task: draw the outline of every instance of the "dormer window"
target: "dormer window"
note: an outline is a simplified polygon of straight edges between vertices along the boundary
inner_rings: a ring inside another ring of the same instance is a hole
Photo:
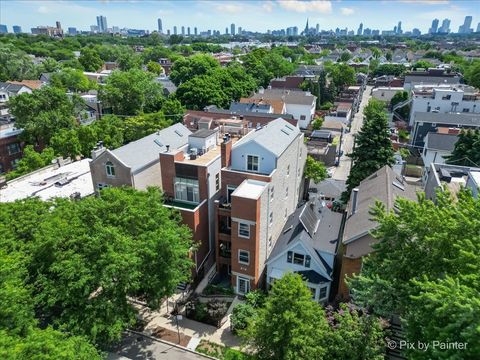
[[[259,172],[259,156],[249,155],[247,157],[247,171]]]
[[[115,168],[112,162],[108,161],[105,165],[106,173],[108,177],[115,177]]]

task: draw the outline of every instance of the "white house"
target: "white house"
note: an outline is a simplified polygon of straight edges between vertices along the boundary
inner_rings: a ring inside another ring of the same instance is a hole
[[[267,284],[272,285],[275,280],[282,278],[285,273],[292,272],[301,274],[312,293],[312,297],[315,301],[326,302],[330,297],[330,293],[333,276],[334,263],[338,248],[342,219],[342,214],[331,211],[324,200],[314,199],[298,209],[289,217],[267,261]]]
[[[344,124],[349,124],[352,117],[352,103],[342,102],[334,104],[336,105],[335,109],[331,111],[328,115],[325,116],[324,120],[327,121],[336,121],[340,122]]]
[[[279,89],[260,89],[258,93],[252,96],[253,99],[272,100],[282,100],[285,104],[287,114],[291,114],[298,122],[298,126],[302,129],[306,129],[312,120],[315,114],[316,100],[316,96],[313,96],[310,92]]]
[[[410,126],[413,126],[415,121],[415,113],[425,112],[444,113],[480,113],[480,92],[471,86],[458,84],[456,85],[418,85],[413,87],[412,94],[412,101],[410,115]]]

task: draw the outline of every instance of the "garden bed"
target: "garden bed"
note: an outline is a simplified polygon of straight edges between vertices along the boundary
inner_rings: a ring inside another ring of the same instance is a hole
[[[220,360],[252,360],[253,356],[241,352],[241,351],[222,346],[218,344],[207,341],[202,339],[199,344],[195,350],[200,353],[210,356],[214,357]]]
[[[226,320],[226,315],[230,306],[233,301],[225,301],[218,299],[213,299],[206,302],[201,301],[199,298],[192,298],[185,306],[185,314],[187,318],[220,328]]]
[[[178,344],[185,347],[187,346],[191,338],[192,337],[180,333],[180,344],[178,341],[178,333],[174,331],[161,327],[157,327],[152,331],[152,336],[156,337],[163,340],[171,343]]]

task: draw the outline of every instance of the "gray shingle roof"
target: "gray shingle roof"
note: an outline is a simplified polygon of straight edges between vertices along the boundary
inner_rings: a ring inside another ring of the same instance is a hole
[[[331,197],[338,198],[346,189],[346,183],[344,180],[340,180],[331,178],[329,178],[317,184],[313,184],[313,180],[310,185],[310,188],[317,188],[317,194],[322,194],[327,197]]]
[[[394,209],[394,202],[397,197],[401,197],[413,200],[416,200],[416,188],[412,185],[408,184],[388,166],[385,166],[362,181],[358,187],[357,204],[355,214],[352,215],[352,196],[350,200],[345,225],[343,243],[348,243],[362,237],[377,226],[377,223],[371,220],[370,210],[377,200],[381,201],[385,206],[387,211]]]
[[[159,159],[159,153],[166,152],[166,145],[170,145],[170,150],[174,150],[180,148],[188,143],[188,137],[192,132],[186,128],[183,124],[178,123],[169,127],[130,143],[110,152],[126,165],[130,167],[133,172]]]
[[[201,129],[197,131],[188,136],[190,137],[201,138],[206,138],[218,132],[218,130],[202,129]]]
[[[431,132],[427,134],[426,141],[426,147],[431,150],[441,150],[450,152],[453,151],[455,144],[458,140],[458,136],[453,134],[447,134],[435,133]]]
[[[332,270],[323,258],[320,252],[325,252],[335,254],[338,248],[341,226],[343,215],[340,213],[334,212],[323,206],[319,200],[314,200],[296,209],[294,213],[288,218],[281,234],[277,240],[269,258],[272,259],[287,249],[287,247],[295,241],[301,241],[304,246],[308,249],[312,256],[317,256],[320,263],[324,265],[326,272],[330,274]],[[310,204],[314,204],[314,211],[319,222],[315,233],[311,237],[300,220],[300,216],[305,207],[310,206]]]
[[[308,95],[305,91],[300,91],[277,89],[268,89],[261,93],[253,94],[252,98],[257,99],[278,99],[283,101],[288,104],[313,105],[316,99],[316,97],[312,95]]]
[[[422,112],[415,112],[415,122],[423,122],[441,124],[455,125],[475,126],[480,127],[480,114],[466,113],[444,113]]]
[[[261,112],[261,113],[270,111],[272,105],[266,104],[244,103],[236,102],[232,102],[230,106],[229,110],[235,112],[241,111],[242,112]]]
[[[268,150],[278,157],[285,151],[292,142],[300,133],[299,129],[281,118],[278,118],[259,129],[247,135],[235,144],[234,149],[249,143],[254,142]]]
[[[10,93],[16,93],[21,90],[24,85],[18,84],[13,84],[5,82],[0,82],[0,90],[2,90],[6,91]]]

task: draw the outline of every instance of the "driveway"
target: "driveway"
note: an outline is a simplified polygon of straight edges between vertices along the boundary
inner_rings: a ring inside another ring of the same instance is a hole
[[[367,86],[363,93],[361,102],[359,107],[359,111],[355,114],[353,119],[351,123],[350,132],[343,135],[342,146],[343,154],[340,159],[339,165],[336,169],[332,177],[332,178],[340,180],[347,180],[348,176],[350,172],[351,164],[351,159],[346,155],[351,153],[353,148],[354,137],[360,130],[363,124],[363,111],[368,102],[371,97],[372,86]]]

